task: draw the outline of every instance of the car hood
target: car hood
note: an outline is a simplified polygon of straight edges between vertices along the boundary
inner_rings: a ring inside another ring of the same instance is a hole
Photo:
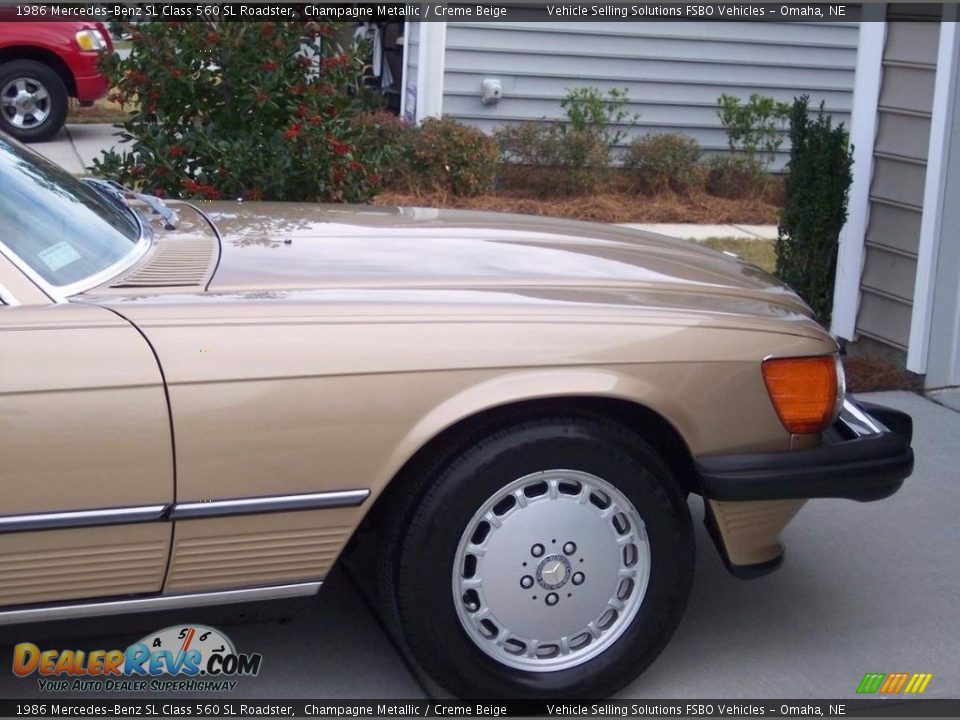
[[[208,286],[209,292],[226,293],[251,291],[341,288],[442,288],[555,287],[591,289],[628,288],[750,299],[808,316],[809,309],[791,290],[762,270],[690,242],[610,225],[506,214],[372,206],[300,205],[281,203],[204,203],[200,207],[220,233],[221,245],[219,264]]]

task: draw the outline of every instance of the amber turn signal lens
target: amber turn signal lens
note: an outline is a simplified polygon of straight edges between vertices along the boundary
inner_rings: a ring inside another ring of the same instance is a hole
[[[767,359],[762,363],[762,372],[767,389],[776,410],[783,424],[790,433],[803,434],[822,432],[833,421],[838,402],[837,359],[833,356]]]

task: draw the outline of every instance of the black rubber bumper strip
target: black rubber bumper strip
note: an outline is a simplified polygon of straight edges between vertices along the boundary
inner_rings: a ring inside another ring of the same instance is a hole
[[[825,433],[822,445],[813,449],[767,453],[708,456],[699,458],[696,463],[705,497],[719,501],[745,501],[822,498],[842,498],[863,501],[879,500],[895,493],[913,470],[914,456],[910,444],[912,437],[912,419],[906,413],[883,407],[860,403],[859,407],[881,426],[881,432],[857,436],[839,421]]]

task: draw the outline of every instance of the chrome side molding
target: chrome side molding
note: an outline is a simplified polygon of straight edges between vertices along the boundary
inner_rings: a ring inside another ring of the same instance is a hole
[[[316,581],[229,590],[164,596],[160,595],[119,600],[108,600],[97,602],[84,602],[0,611],[0,625],[5,625],[96,617],[109,615],[170,610],[261,601],[313,596],[320,590],[322,582]]]
[[[173,520],[178,520],[242,514],[350,507],[361,505],[371,493],[368,489],[275,496],[231,499],[202,502],[178,503],[173,506],[168,517]]]
[[[0,516],[0,532],[12,532],[106,525],[114,525],[157,521],[163,519],[168,508],[167,504],[145,506],[121,507],[89,510]]]
[[[0,516],[0,533],[100,526],[175,520],[179,521],[212,517],[350,507],[360,506],[370,495],[370,489],[358,489],[324,492],[242,498],[157,505],[150,505]]]

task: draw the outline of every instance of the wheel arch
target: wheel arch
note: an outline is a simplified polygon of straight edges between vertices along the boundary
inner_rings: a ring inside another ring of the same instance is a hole
[[[77,93],[76,81],[72,72],[64,60],[54,52],[34,46],[9,46],[0,48],[0,64],[16,60],[31,60],[46,65],[56,72],[63,82],[70,97],[76,97]]]
[[[685,490],[699,491],[692,479],[693,459],[685,440],[671,422],[660,413],[637,401],[612,396],[594,395],[560,395],[525,399],[491,407],[461,419],[440,431],[419,448],[395,475],[391,482],[399,477],[409,465],[416,463],[419,455],[428,455],[441,451],[445,445],[455,444],[457,437],[473,438],[484,434],[503,424],[556,416],[577,416],[585,418],[596,418],[616,422],[651,444],[665,460]]]
[[[699,492],[691,453],[675,421],[654,402],[645,402],[642,395],[617,392],[608,372],[546,372],[518,372],[520,385],[508,381],[482,383],[452,397],[429,413],[412,429],[385,475],[386,479],[338,560],[357,582],[367,600],[384,615],[388,628],[397,629],[399,620],[392,592],[376,579],[396,570],[393,556],[402,542],[403,533],[430,477],[441,467],[482,437],[507,423],[557,416],[598,418],[617,423],[645,439],[661,454],[680,484],[680,491]],[[509,396],[502,390],[506,387],[527,389]],[[397,631],[394,636],[401,647],[406,647],[402,634]]]
[[[574,371],[522,372],[475,386],[449,399],[428,413],[410,432],[393,457],[387,480],[365,517],[364,524],[376,521],[383,508],[407,507],[404,496],[417,494],[421,480],[487,434],[508,423],[558,416],[576,416],[612,421],[635,433],[653,446],[669,466],[683,491],[699,493],[691,451],[676,423],[656,402],[645,402],[637,387],[629,394],[619,386],[622,379],[607,371]]]

